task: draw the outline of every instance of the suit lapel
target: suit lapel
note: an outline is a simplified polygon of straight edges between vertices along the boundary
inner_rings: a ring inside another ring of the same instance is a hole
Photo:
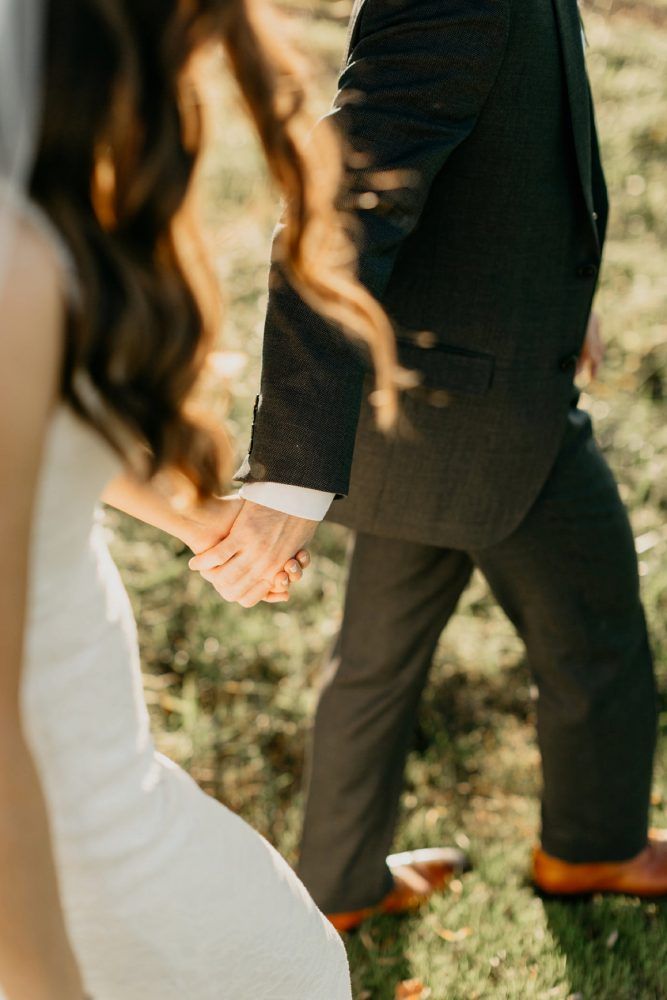
[[[591,151],[592,147],[590,105],[590,95],[582,44],[582,26],[576,0],[553,0],[561,41],[577,163],[585,201],[593,227],[593,204]]]

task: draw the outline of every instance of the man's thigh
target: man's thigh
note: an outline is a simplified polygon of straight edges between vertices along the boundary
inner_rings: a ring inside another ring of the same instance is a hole
[[[642,618],[636,555],[631,527],[613,476],[594,439],[588,415],[573,406],[556,463],[540,495],[519,528],[501,543],[471,555],[490,583],[500,603],[512,619],[535,656],[547,650],[554,661],[561,653],[576,650],[580,657],[593,645],[612,646],[636,633],[637,621]]]
[[[349,677],[357,683],[372,679],[380,681],[379,673],[387,681],[406,670],[424,655],[428,656],[451,615],[472,573],[472,561],[466,553],[360,533],[355,540],[351,560],[343,621],[337,645],[338,683]]]

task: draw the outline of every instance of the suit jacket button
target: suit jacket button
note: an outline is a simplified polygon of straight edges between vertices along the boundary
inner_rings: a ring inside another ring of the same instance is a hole
[[[593,263],[587,263],[577,267],[576,272],[577,277],[587,278],[596,277],[598,270],[597,265]]]
[[[560,359],[559,363],[559,367],[562,372],[568,372],[576,367],[578,356],[577,354],[570,354]]]

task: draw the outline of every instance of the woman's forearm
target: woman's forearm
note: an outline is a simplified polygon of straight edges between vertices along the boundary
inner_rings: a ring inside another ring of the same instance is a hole
[[[83,1000],[83,987],[66,931],[60,902],[46,809],[40,784],[30,753],[21,735],[10,722],[3,729],[0,742],[0,984],[8,1000]]]
[[[182,511],[177,510],[169,499],[165,496],[151,483],[142,482],[129,471],[120,475],[109,484],[105,490],[102,499],[107,504],[172,535],[182,541],[197,553],[205,550],[228,534],[242,506],[242,501],[234,499],[225,500],[213,498]]]
[[[190,526],[189,519],[175,509],[169,500],[161,495],[151,483],[144,483],[127,471],[108,484],[101,499],[107,504],[184,541]]]

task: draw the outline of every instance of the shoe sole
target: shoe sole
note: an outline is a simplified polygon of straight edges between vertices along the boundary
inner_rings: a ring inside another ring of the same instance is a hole
[[[472,864],[467,854],[458,848],[448,847],[441,848],[425,848],[397,853],[387,856],[386,861],[387,865],[392,868],[414,864],[440,863],[450,866],[455,874],[462,874],[472,870]]]

